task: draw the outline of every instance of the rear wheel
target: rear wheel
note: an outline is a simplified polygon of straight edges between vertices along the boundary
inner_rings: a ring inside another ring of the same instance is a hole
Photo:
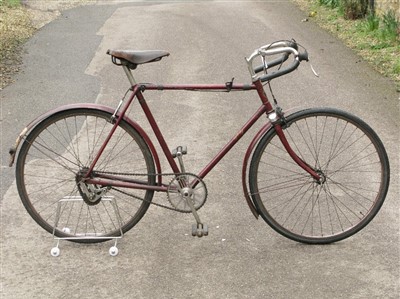
[[[293,240],[306,243],[319,244],[335,242],[353,235],[367,225],[378,212],[385,198],[389,184],[389,162],[383,145],[376,133],[361,119],[342,111],[331,109],[311,109],[298,112],[287,117],[287,124],[283,126],[285,135],[296,154],[321,175],[322,181],[318,182],[296,164],[285,150],[279,139],[274,128],[270,129],[260,141],[254,152],[250,166],[249,177],[250,190],[255,204],[263,219],[279,233]]]
[[[26,136],[19,153],[16,168],[16,181],[20,197],[27,211],[38,224],[49,232],[60,238],[73,238],[78,242],[101,242],[109,237],[118,236],[132,228],[145,214],[152,199],[154,191],[107,187],[79,183],[96,155],[113,126],[110,113],[90,108],[69,109],[52,115],[42,121]],[[126,122],[122,120],[96,165],[94,172],[125,176],[128,172],[134,180],[141,180],[144,184],[155,185],[154,175],[155,169],[151,153],[146,143],[137,131]],[[93,196],[84,196],[89,193]]]

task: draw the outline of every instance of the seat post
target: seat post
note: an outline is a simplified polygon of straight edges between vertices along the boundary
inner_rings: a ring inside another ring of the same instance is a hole
[[[133,76],[131,71],[126,65],[122,65],[123,68],[125,73],[128,78],[129,81],[131,85],[132,86],[136,85],[136,82]]]

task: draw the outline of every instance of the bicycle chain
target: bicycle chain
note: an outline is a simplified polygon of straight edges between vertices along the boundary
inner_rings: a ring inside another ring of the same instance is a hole
[[[126,173],[117,172],[99,171],[93,171],[94,174],[98,173],[101,174],[117,175],[126,176],[175,176],[188,175],[192,175],[197,177],[196,175],[189,173],[181,173],[177,174],[173,173],[152,174],[148,174]],[[110,187],[110,189],[141,201],[149,203],[149,204],[153,205],[170,210],[185,213],[188,211],[184,211],[176,208],[151,201],[145,200],[145,199],[126,192],[113,187]]]

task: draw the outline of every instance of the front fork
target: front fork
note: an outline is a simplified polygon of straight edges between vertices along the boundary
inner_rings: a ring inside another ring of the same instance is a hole
[[[287,152],[293,160],[298,165],[311,175],[316,181],[317,183],[321,183],[323,179],[319,173],[312,167],[309,165],[298,156],[294,151],[290,145],[287,139],[283,130],[282,125],[285,125],[284,117],[275,112],[273,112],[268,114],[268,117],[271,121],[282,144]]]
[[[268,117],[275,129],[283,145],[290,156],[296,163],[313,177],[319,184],[322,180],[321,176],[309,165],[305,162],[299,157],[297,155],[291,147],[283,131],[282,127],[285,123],[285,121],[281,108],[277,106],[274,108],[270,102],[264,90],[263,84],[260,79],[253,82],[256,87],[256,89],[261,100],[264,105],[267,112]]]

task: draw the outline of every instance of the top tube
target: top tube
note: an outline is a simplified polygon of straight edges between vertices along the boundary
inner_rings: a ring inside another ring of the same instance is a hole
[[[231,90],[240,91],[244,91],[253,90],[257,89],[255,84],[234,84],[233,81],[227,82],[224,84],[153,84],[149,83],[141,84],[139,83],[140,88],[142,91],[147,90],[160,90],[158,91],[167,90],[177,90],[198,91],[208,91],[206,90],[215,91],[221,91],[230,92]]]

